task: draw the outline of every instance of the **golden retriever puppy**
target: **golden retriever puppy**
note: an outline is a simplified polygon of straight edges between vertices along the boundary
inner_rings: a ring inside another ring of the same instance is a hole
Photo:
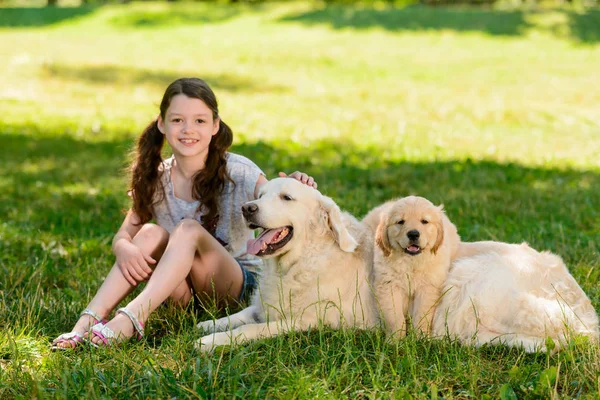
[[[460,241],[456,228],[444,214],[442,206],[436,207],[428,200],[422,197],[411,196],[389,202],[373,210],[363,219],[363,223],[375,231],[374,268],[375,292],[387,332],[398,337],[404,336],[407,327],[406,322],[408,317],[416,327],[427,335],[430,331],[436,303],[440,299],[442,287],[446,279],[452,258]]]
[[[210,351],[217,345],[233,344],[283,333],[289,330],[303,330],[323,324],[334,328],[349,327],[368,328],[378,325],[378,314],[371,283],[373,251],[373,238],[369,231],[351,215],[342,212],[332,199],[322,195],[319,191],[290,178],[278,178],[270,181],[261,188],[258,199],[245,204],[242,211],[248,225],[252,229],[262,228],[262,233],[254,240],[248,241],[248,252],[264,259],[264,266],[249,307],[231,316],[199,323],[198,328],[210,333],[199,340],[195,345],[203,351]]]
[[[443,289],[444,294],[437,309],[433,326],[433,335],[440,336],[448,334],[466,344],[503,343],[507,345],[522,346],[528,352],[545,351],[547,337],[553,338],[557,350],[573,335],[588,336],[594,340],[598,339],[598,317],[589,299],[571,275],[560,257],[549,252],[538,252],[524,243],[520,245],[497,242],[474,242],[462,247],[450,271]]]

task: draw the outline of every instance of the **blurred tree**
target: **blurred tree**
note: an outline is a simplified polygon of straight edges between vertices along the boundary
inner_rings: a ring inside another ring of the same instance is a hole
[[[56,6],[57,4],[57,0],[47,0],[47,6]]]

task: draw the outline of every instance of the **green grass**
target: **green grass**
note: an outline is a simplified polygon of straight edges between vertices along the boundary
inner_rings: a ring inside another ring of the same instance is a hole
[[[164,87],[179,76],[200,76],[210,82],[220,101],[222,116],[235,131],[234,151],[250,157],[272,177],[279,171],[304,170],[317,178],[321,190],[358,217],[389,198],[416,193],[443,204],[465,240],[523,241],[561,255],[596,307],[600,305],[600,23],[599,9],[557,8],[513,9],[335,6],[295,3],[237,6],[201,3],[133,3],[126,5],[52,9],[0,8],[0,394],[0,398],[231,398],[235,397],[330,398],[598,398],[600,369],[599,346],[575,342],[559,355],[531,355],[506,347],[469,348],[450,341],[430,341],[411,336],[398,343],[387,342],[381,332],[332,331],[325,329],[294,333],[207,355],[193,353],[194,323],[207,315],[161,309],[151,318],[146,341],[114,349],[51,354],[48,341],[70,328],[113,262],[109,244],[127,206],[125,167],[131,146],[144,125],[155,116]]]

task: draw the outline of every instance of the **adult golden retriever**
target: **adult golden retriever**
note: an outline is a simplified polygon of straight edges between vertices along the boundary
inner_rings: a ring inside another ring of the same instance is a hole
[[[552,350],[546,348],[547,338],[552,338],[557,351],[571,336],[580,335],[589,337],[595,342],[598,338],[598,316],[589,299],[570,273],[560,257],[547,251],[539,252],[524,243],[519,245],[488,241],[461,244],[456,260],[452,265],[443,289],[444,294],[437,309],[433,325],[433,336],[442,336],[448,334],[466,344],[500,343],[522,347],[529,352]]]
[[[211,351],[216,345],[235,344],[259,338],[272,336],[292,329],[303,330],[322,324],[336,328],[343,327],[369,328],[378,325],[378,314],[371,286],[373,239],[368,230],[352,216],[341,211],[334,201],[316,190],[293,179],[279,178],[270,181],[262,187],[257,200],[246,203],[243,207],[243,214],[250,228],[260,228],[264,231],[255,240],[248,243],[248,252],[264,258],[264,266],[259,281],[259,286],[253,295],[250,306],[236,314],[213,321],[199,322],[198,327],[210,333],[196,342],[196,347],[204,351]]]
[[[401,338],[406,332],[406,320],[410,319],[416,328],[429,334],[436,304],[439,301],[449,268],[460,241],[456,228],[444,214],[442,206],[436,207],[428,200],[422,197],[411,196],[388,202],[370,212],[362,221],[376,234],[374,254],[374,283],[377,299],[387,332]]]

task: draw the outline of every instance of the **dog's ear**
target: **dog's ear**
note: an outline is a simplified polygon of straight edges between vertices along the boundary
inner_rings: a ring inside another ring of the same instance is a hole
[[[387,233],[387,220],[388,218],[387,213],[381,213],[380,220],[376,232],[375,241],[376,245],[381,249],[385,257],[388,257],[391,253],[392,249],[390,245]]]
[[[344,251],[349,253],[354,252],[358,244],[354,238],[350,234],[343,223],[340,209],[331,198],[322,195],[321,202],[322,207],[327,216],[328,224],[336,239],[340,248]]]
[[[432,254],[436,254],[439,248],[442,244],[444,239],[444,217],[443,204],[437,207],[439,211],[439,217],[435,223],[435,226],[437,231],[437,235],[436,240],[431,250]]]

